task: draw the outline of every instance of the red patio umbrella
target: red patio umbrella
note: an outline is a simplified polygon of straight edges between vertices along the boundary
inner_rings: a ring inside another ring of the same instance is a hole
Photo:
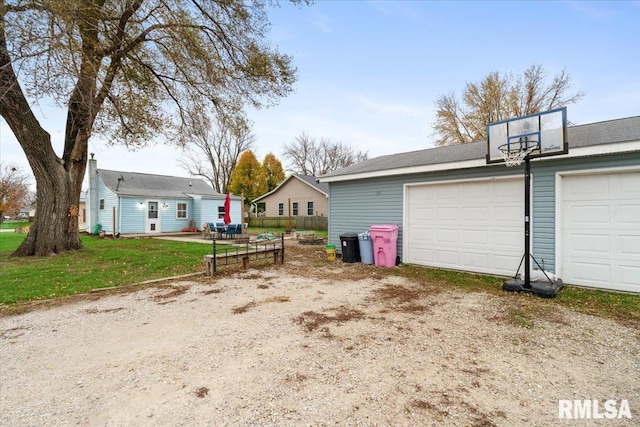
[[[224,216],[223,221],[225,225],[229,225],[231,222],[230,212],[231,208],[231,200],[230,195],[231,194],[227,193],[225,198],[224,205]]]

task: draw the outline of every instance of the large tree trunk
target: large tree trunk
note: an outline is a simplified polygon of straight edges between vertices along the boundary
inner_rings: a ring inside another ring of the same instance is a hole
[[[78,168],[65,169],[64,165],[54,159],[36,158],[38,159],[29,159],[36,178],[37,186],[36,212],[34,221],[27,236],[23,242],[13,254],[15,256],[43,256],[82,248],[82,243],[79,236],[78,223],[79,202],[81,187],[76,183],[82,183],[84,175],[84,168],[81,174]]]
[[[9,125],[26,155],[36,179],[37,192],[35,220],[26,238],[14,254],[18,256],[47,255],[82,248],[77,225],[79,198],[87,160],[88,142],[89,131],[76,133],[74,145],[66,144],[63,158],[58,157],[52,147],[49,133],[44,130],[34,115],[18,82],[8,53],[4,28],[4,21],[0,21],[0,113]]]

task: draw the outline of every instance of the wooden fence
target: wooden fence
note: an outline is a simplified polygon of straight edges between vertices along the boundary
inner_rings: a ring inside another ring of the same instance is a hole
[[[249,227],[262,228],[291,228],[299,230],[328,230],[328,217],[314,216],[295,216],[289,217],[284,216],[280,217],[252,217],[248,218]]]

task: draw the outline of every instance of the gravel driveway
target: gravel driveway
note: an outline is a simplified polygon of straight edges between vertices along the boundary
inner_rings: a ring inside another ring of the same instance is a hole
[[[505,297],[420,286],[406,278],[377,274],[375,268],[341,263],[308,268],[304,254],[291,255],[284,266],[237,272],[209,280],[178,281],[128,292],[83,299],[0,319],[0,425],[219,426],[381,425],[530,426],[575,425],[636,426],[640,419],[640,331],[606,319],[580,314],[552,305],[546,314],[525,327],[513,319],[514,309],[531,297],[516,295]],[[578,421],[557,418],[559,399],[628,400],[633,419]]]

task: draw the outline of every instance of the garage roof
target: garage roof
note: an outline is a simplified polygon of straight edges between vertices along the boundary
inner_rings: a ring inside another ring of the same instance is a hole
[[[328,182],[347,179],[355,179],[383,175],[394,175],[410,173],[420,167],[472,161],[468,166],[472,167],[484,165],[487,152],[487,144],[485,140],[471,143],[433,148],[397,154],[382,156],[361,162],[320,177],[320,182]],[[640,141],[640,116],[626,118],[568,127],[569,154],[572,149],[624,142]],[[616,152],[614,147],[611,152]]]

